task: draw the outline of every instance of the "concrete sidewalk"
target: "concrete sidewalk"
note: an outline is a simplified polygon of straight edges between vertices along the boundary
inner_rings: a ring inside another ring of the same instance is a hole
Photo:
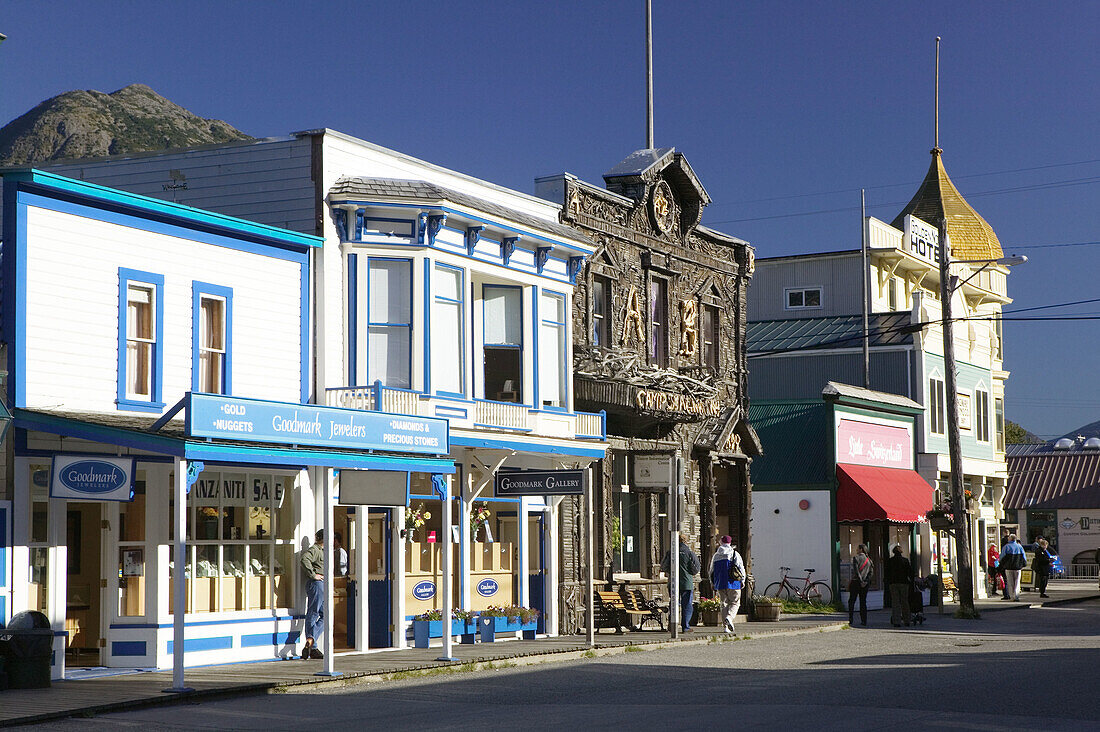
[[[588,649],[583,636],[566,636],[525,641],[503,641],[491,644],[454,645],[455,661],[439,661],[440,646],[426,649],[408,649],[337,655],[333,663],[340,676],[319,676],[323,662],[294,660],[234,664],[187,669],[185,682],[193,691],[172,694],[163,692],[172,682],[171,671],[142,672],[87,679],[58,681],[49,689],[0,691],[0,728],[75,716],[86,716],[150,706],[184,703],[242,694],[283,693],[292,688],[296,690],[385,681],[410,675],[460,672],[502,664],[527,665],[622,653],[631,647],[657,648],[673,644],[686,645],[720,642],[727,637],[716,628],[698,627],[673,642],[667,632],[649,631],[628,632],[618,635],[606,631],[596,634],[596,648]],[[778,623],[738,623],[736,638],[751,639],[838,630],[846,626],[846,618],[839,614],[782,616]]]

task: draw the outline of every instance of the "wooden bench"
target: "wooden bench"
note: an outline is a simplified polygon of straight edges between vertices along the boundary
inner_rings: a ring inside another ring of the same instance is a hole
[[[625,605],[619,594],[613,591],[594,591],[595,609],[595,628],[614,627],[617,633],[622,633],[622,628],[630,626],[629,614]]]
[[[957,600],[958,593],[958,589],[951,575],[945,575],[941,577],[942,588],[941,588],[943,596],[950,596],[953,602]]]
[[[656,622],[661,630],[665,630],[665,616],[668,612],[668,604],[662,604],[659,600],[647,598],[640,589],[624,589],[620,595],[631,620],[637,619],[637,625],[631,628],[641,630],[647,622]]]

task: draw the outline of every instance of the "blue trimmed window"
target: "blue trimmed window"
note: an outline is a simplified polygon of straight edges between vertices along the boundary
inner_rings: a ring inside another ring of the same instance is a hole
[[[483,285],[483,374],[485,398],[496,401],[523,402],[523,291],[521,287],[498,285]]]
[[[193,287],[192,356],[192,392],[228,395],[232,393],[232,306],[233,293],[231,288],[195,281]]]
[[[539,397],[542,407],[561,409],[567,408],[566,329],[566,300],[564,295],[542,290],[540,297],[539,310],[539,345],[538,349],[539,369]]]
[[[119,409],[158,412],[166,405],[162,402],[164,318],[163,307],[164,277],[156,274],[123,268],[119,268],[119,312],[118,383],[117,404]]]
[[[465,287],[463,270],[437,263],[432,274],[432,303],[430,339],[431,343],[431,384],[433,393],[465,397],[464,340],[464,299]]]
[[[412,307],[411,286],[412,260],[379,258],[368,259],[368,286],[366,315],[367,325],[367,383],[381,382],[384,386],[411,389],[411,357]]]

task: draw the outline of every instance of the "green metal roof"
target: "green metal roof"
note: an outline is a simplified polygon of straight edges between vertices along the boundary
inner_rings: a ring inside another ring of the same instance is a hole
[[[754,354],[804,350],[820,348],[859,348],[862,341],[862,315],[856,315],[749,322],[747,337],[749,352]],[[869,319],[870,346],[910,345],[913,341],[913,334],[904,330],[911,322],[911,313],[907,311],[872,314]]]
[[[751,468],[752,482],[757,488],[803,485],[832,485],[834,477],[830,420],[830,407],[821,400],[806,401],[763,401],[751,403],[748,418],[759,435],[765,454],[754,459]]]

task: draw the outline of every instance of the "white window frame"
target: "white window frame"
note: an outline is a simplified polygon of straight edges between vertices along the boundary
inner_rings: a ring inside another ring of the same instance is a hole
[[[824,308],[824,295],[822,286],[804,286],[800,287],[784,288],[784,309],[789,310],[818,310]],[[806,294],[816,291],[818,298],[818,305],[805,305]],[[800,293],[802,305],[791,305],[791,293]]]
[[[946,434],[946,396],[945,384],[942,378],[936,375],[931,375],[928,380],[928,407],[929,429],[930,434],[942,436]]]
[[[991,442],[990,417],[990,392],[984,389],[976,388],[974,392],[974,411],[975,433],[976,440],[980,443],[987,444]]]

